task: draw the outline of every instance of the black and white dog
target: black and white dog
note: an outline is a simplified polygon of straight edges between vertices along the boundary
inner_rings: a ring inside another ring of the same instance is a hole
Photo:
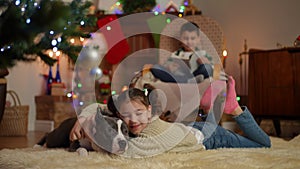
[[[128,147],[127,136],[128,138],[128,129],[125,123],[120,119],[103,115],[103,112],[100,106],[98,106],[97,111],[94,117],[90,118],[83,123],[88,124],[88,128],[81,124],[83,128],[85,137],[81,139],[72,142],[69,138],[70,133],[73,127],[77,120],[77,118],[70,118],[62,122],[59,127],[58,127],[49,133],[46,134],[34,147],[46,146],[48,148],[69,148],[69,151],[77,151],[79,154],[84,156],[88,154],[87,151],[104,151],[115,154],[122,154]]]

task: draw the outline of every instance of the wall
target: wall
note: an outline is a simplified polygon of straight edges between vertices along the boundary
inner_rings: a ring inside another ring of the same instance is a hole
[[[214,18],[221,26],[224,31],[227,46],[229,54],[225,67],[226,71],[227,72],[235,77],[237,82],[237,91],[241,94],[246,94],[245,87],[243,88],[240,81],[238,58],[238,54],[243,51],[244,39],[247,39],[248,44],[248,48],[272,49],[277,47],[276,46],[277,41],[285,46],[291,46],[296,36],[300,35],[299,8],[300,4],[300,0],[266,0],[262,1],[258,0],[245,1],[235,0],[195,0],[193,3],[199,7],[204,15]],[[44,80],[41,74],[48,74],[48,67],[39,61],[29,64],[20,62],[12,69],[10,69],[10,73],[7,77],[9,90],[15,90],[19,95],[22,103],[30,105],[29,130],[34,130],[35,112],[34,96],[42,94],[45,87]],[[61,72],[62,80],[67,83],[68,88],[71,89],[71,84],[70,80],[72,75],[69,70],[66,59],[61,59]],[[100,0],[100,3],[105,1]],[[54,71],[56,70],[54,66]]]
[[[44,74],[48,75],[49,67],[41,61],[37,60],[36,62],[30,63],[18,62],[16,66],[10,69],[9,70],[10,74],[6,77],[8,82],[7,86],[7,90],[12,90],[16,91],[20,99],[22,104],[26,105],[30,105],[29,119],[29,123],[28,130],[34,130],[34,125],[35,121],[36,113],[35,109],[34,96],[39,95],[45,94],[46,86],[46,81],[43,76]],[[70,91],[72,86],[72,81],[69,79],[72,79],[72,71],[70,71],[70,67],[68,65],[68,59],[65,57],[61,57],[60,62],[60,72],[62,80],[66,85],[68,91]],[[55,77],[56,69],[56,65],[54,65],[52,69],[53,73],[53,77]]]

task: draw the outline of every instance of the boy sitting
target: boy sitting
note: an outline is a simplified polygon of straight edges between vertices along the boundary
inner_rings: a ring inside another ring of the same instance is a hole
[[[172,54],[163,65],[154,65],[150,70],[154,76],[162,81],[167,82],[174,82],[185,83],[190,81],[195,78],[197,82],[203,81],[203,79],[213,76],[212,57],[207,54],[205,50],[198,49],[200,42],[200,33],[198,25],[192,22],[187,22],[181,27],[180,34],[180,39],[182,46],[176,51],[172,53]],[[183,66],[182,63],[186,63]]]

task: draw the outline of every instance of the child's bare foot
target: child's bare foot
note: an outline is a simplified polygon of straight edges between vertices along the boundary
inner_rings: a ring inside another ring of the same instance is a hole
[[[229,76],[228,78],[226,100],[224,109],[224,113],[234,115],[238,115],[242,113],[242,110],[237,101],[236,98],[237,94],[236,96],[235,85],[235,81],[232,76]]]

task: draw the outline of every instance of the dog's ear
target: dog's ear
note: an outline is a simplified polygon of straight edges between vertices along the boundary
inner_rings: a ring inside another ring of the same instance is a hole
[[[98,104],[97,111],[97,113],[99,113],[103,115],[104,116],[109,116],[113,117],[115,115],[109,110],[108,105],[109,104],[106,105],[102,104]]]
[[[118,99],[118,95],[111,95],[108,99],[107,104],[107,108],[110,113],[112,117],[118,117],[118,113],[117,113],[118,111],[116,107],[117,99]]]

